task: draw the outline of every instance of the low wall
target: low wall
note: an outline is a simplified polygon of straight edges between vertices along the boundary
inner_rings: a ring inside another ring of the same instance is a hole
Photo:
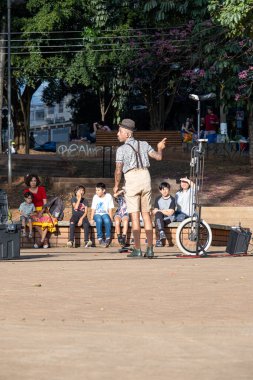
[[[57,232],[52,234],[50,241],[50,247],[65,247],[69,239],[69,221],[63,221],[58,224]],[[212,246],[227,246],[228,237],[231,227],[224,225],[211,224],[210,226],[212,230],[213,238],[212,242]],[[170,246],[176,245],[176,232],[177,228],[180,223],[174,222],[165,228],[165,231],[167,239],[166,243]],[[34,239],[21,238],[21,248],[32,248],[35,242],[39,237],[38,232],[34,231]],[[83,231],[80,227],[76,227],[75,232],[75,245],[76,247],[80,246],[84,239]],[[111,235],[112,239],[111,246],[119,246],[116,235],[114,226],[113,226]],[[96,232],[95,224],[91,228],[91,238],[93,242],[93,245],[97,245]],[[141,244],[145,245],[146,236],[144,229],[142,225],[141,232]],[[127,241],[130,245],[131,235],[131,222],[130,224],[127,236]],[[154,227],[153,232],[154,242],[156,238],[155,228]]]
[[[238,142],[227,142],[225,143],[207,143],[204,148],[205,150],[205,155],[206,157],[216,155],[214,156],[220,157],[231,160],[238,160],[238,158],[244,158],[244,160],[247,160],[249,156],[248,151],[249,150],[242,149],[242,145]],[[184,143],[182,144],[183,148],[183,152],[190,152],[193,146],[193,143]]]
[[[103,147],[99,146],[95,144],[90,144],[84,141],[75,140],[77,141],[72,141],[68,143],[57,143],[56,154],[66,159],[77,158],[81,159],[86,158],[88,159],[101,158],[103,157]],[[182,146],[180,145],[173,147],[175,146],[166,147],[165,151],[163,155],[163,159],[166,160],[170,158],[172,152],[182,152]],[[105,157],[109,158],[110,154],[110,148],[105,146]],[[112,147],[112,157],[114,158],[116,153],[117,147]]]
[[[103,154],[103,148],[95,145],[96,144],[91,144],[87,143],[84,141],[73,141],[69,143],[59,143],[57,144],[56,153],[61,156],[65,158],[74,158],[72,157],[81,158],[102,158]],[[106,154],[110,152],[110,148],[105,148],[105,152]],[[113,153],[114,153],[116,148],[112,147]]]

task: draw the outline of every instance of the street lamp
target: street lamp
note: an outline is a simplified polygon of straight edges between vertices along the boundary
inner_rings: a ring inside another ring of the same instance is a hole
[[[200,134],[200,115],[201,117],[200,108],[200,102],[203,101],[210,100],[216,98],[216,94],[214,93],[210,93],[208,94],[202,95],[190,94],[189,97],[191,99],[198,102],[197,109],[197,122],[198,120],[197,127],[197,136],[199,140]]]

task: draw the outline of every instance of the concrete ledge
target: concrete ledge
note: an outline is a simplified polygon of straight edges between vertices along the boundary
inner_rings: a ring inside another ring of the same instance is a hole
[[[218,224],[209,224],[211,228],[218,228],[224,230],[231,230],[231,226]],[[68,221],[66,221],[62,220],[64,221],[59,221],[58,224],[59,227],[69,227],[70,222]],[[167,228],[177,228],[180,224],[182,222],[171,222]],[[95,223],[91,224],[91,227],[96,227],[96,223],[94,222]],[[142,228],[144,227],[144,223],[142,222],[140,222],[140,224]],[[130,223],[129,221],[129,227],[133,226],[132,225],[131,221]],[[153,221],[153,227],[155,227],[155,223]],[[115,226],[115,224],[113,221],[113,226]]]
[[[51,235],[50,239],[50,243],[51,247],[65,247],[69,239],[69,221],[59,221],[57,231]],[[226,246],[227,244],[229,234],[231,227],[227,225],[210,224],[213,236],[212,246]],[[176,245],[176,232],[177,228],[180,224],[180,222],[174,222],[165,228],[165,232],[167,239],[166,243],[168,246],[172,246]],[[34,238],[30,239],[21,237],[21,248],[32,248],[35,242],[39,237],[38,232],[34,230]],[[82,228],[76,226],[75,233],[75,247],[81,246],[84,239],[84,233]],[[90,232],[91,238],[93,245],[97,245],[96,232],[96,228],[95,223],[91,225]],[[115,231],[114,222],[113,224],[111,237],[112,239],[111,246],[119,246],[117,239],[117,235]],[[145,231],[143,227],[143,223],[141,223],[141,244],[144,245],[146,238]],[[131,222],[130,221],[127,237],[127,241],[130,245],[131,237]],[[154,227],[153,232],[153,236],[155,242],[156,239],[156,231]]]

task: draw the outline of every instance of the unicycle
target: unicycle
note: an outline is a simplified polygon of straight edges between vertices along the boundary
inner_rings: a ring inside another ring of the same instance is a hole
[[[201,217],[201,206],[200,204],[199,195],[202,189],[203,182],[204,160],[204,154],[203,143],[207,143],[207,139],[198,139],[197,141],[198,145],[194,146],[191,151],[190,172],[190,178],[195,184],[191,192],[191,204],[192,216],[182,221],[178,227],[176,233],[176,243],[179,249],[186,255],[197,255],[195,256],[205,255],[211,244],[212,240],[212,232],[210,226]]]

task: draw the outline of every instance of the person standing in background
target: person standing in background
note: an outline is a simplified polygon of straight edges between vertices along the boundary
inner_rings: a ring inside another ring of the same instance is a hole
[[[216,135],[218,128],[219,124],[219,120],[217,115],[214,114],[212,107],[208,107],[207,110],[207,114],[205,117],[205,136],[207,139],[209,135]],[[214,142],[216,141],[211,141]]]

